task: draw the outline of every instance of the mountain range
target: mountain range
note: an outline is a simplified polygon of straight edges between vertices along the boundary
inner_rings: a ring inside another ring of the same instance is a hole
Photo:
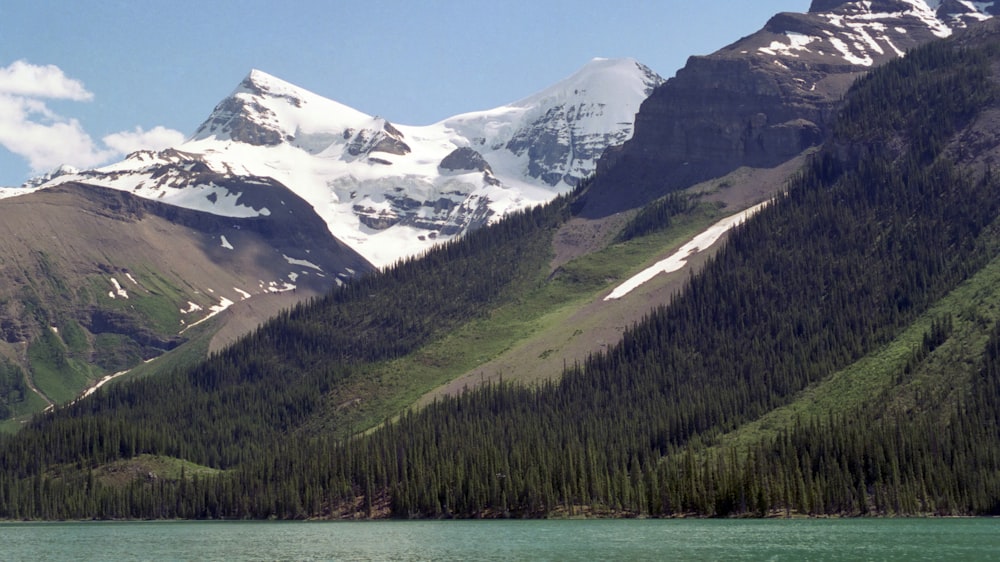
[[[319,295],[355,276],[416,256],[438,244],[569,191],[597,169],[601,172],[577,204],[580,218],[556,240],[557,263],[601,247],[622,211],[636,209],[664,194],[744,169],[757,170],[752,186],[709,196],[729,205],[743,206],[771,197],[795,168],[794,160],[826,139],[840,99],[857,76],[911,48],[989,16],[989,9],[965,2],[928,3],[920,0],[889,0],[874,2],[814,2],[808,14],[777,14],[762,30],[708,56],[694,57],[668,82],[634,60],[593,59],[577,73],[530,97],[495,109],[459,115],[425,127],[395,126],[254,69],[182,145],[158,152],[140,151],[115,164],[90,171],[62,168],[17,190],[3,189],[0,207],[4,226],[6,295],[0,314],[4,358],[27,370],[29,410],[65,400],[102,378],[147,361],[189,340],[215,351],[289,304]],[[211,335],[195,338],[188,326],[213,317]],[[73,346],[50,336],[62,329],[83,334]],[[165,244],[163,232],[179,229],[187,244]],[[118,294],[131,282],[135,288],[127,305]],[[599,341],[614,341],[614,331],[605,325]],[[41,223],[49,225],[47,237],[32,234]],[[571,355],[580,360],[592,349],[585,345]],[[42,355],[65,358],[45,367]],[[606,323],[621,326],[627,318]]]
[[[10,413],[30,412],[24,381],[74,397],[73,382],[171,350],[159,359],[0,440],[0,513],[7,517],[454,517],[996,514],[1000,493],[998,244],[995,162],[1000,32],[990,5],[951,1],[815,1],[807,14],[776,14],[763,30],[689,64],[662,85],[635,61],[596,61],[552,92],[491,112],[458,116],[420,131],[359,114],[254,70],[183,146],[158,153],[136,153],[119,165],[52,178],[35,191],[0,203],[22,232],[32,232],[32,205],[41,204],[73,227],[44,244],[24,234],[2,257],[20,293],[4,298],[7,341],[0,376]],[[591,176],[569,154],[595,165],[594,124],[615,119],[573,96],[594,91],[594,67],[628,69],[633,93],[644,92],[633,130],[597,135],[608,141]],[[192,311],[227,313],[263,302],[248,287],[302,303],[255,317],[270,320],[223,334]],[[178,259],[147,260],[165,237],[184,239],[200,279]],[[394,263],[371,248],[418,241]],[[449,205],[431,203],[457,183],[472,186]],[[315,245],[319,231],[336,242],[343,223],[354,230],[338,244]]]
[[[262,202],[283,188],[304,199],[329,226],[331,234],[381,268],[496,219],[513,210],[539,204],[565,192],[594,171],[596,161],[606,147],[628,140],[639,104],[664,80],[635,60],[595,59],[571,76],[534,95],[499,108],[455,116],[428,126],[416,127],[393,124],[322,97],[255,69],[225,98],[185,144],[160,152],[141,151],[129,155],[124,161],[100,169],[64,174],[42,183],[41,187],[76,181],[118,189],[180,207],[233,217],[268,216],[282,203]]]
[[[633,116],[641,102],[663,79],[634,60],[594,59],[574,75],[530,97],[496,109],[460,115],[426,127],[394,126],[254,69],[183,145],[156,152],[136,151],[121,162],[93,170],[60,169],[19,189],[0,190],[8,197],[0,199],[5,257],[0,272],[6,279],[0,323],[6,360],[27,369],[32,387],[19,393],[34,409],[69,398],[100,379],[149,360],[189,340],[215,350],[282,308],[325,292],[348,279],[411,257],[512,212],[548,201],[590,175],[602,150],[631,136]],[[220,317],[207,343],[188,328],[216,315]],[[74,345],[50,336],[67,332],[79,334]],[[46,366],[40,355],[59,358]]]

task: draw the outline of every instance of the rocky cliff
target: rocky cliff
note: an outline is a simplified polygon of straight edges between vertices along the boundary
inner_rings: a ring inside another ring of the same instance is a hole
[[[623,145],[607,150],[597,164],[599,176],[588,194],[582,215],[595,218],[634,208],[660,196],[730,172],[742,166],[765,168],[776,166],[823,142],[842,96],[860,74],[930,40],[943,37],[991,15],[983,4],[911,0],[844,1],[816,0],[807,14],[784,13],[774,16],[763,29],[707,56],[691,57],[684,68],[659,88],[643,103],[636,118],[633,138]]]

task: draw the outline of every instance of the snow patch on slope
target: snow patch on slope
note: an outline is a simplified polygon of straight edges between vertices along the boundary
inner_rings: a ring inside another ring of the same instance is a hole
[[[323,271],[321,267],[311,262],[304,260],[293,258],[283,254],[283,258],[290,264],[295,265],[311,268],[317,271],[321,272]]]
[[[113,291],[109,291],[109,297],[113,299],[120,297],[125,299],[129,299],[129,296],[127,292],[121,285],[115,277],[110,277],[110,282],[113,287]]]
[[[214,305],[210,307],[209,312],[206,316],[191,324],[182,329],[179,333],[182,334],[189,329],[206,321],[224,311],[234,304],[234,302],[222,296],[218,305]]]
[[[900,0],[901,10],[892,12],[873,12],[871,2],[856,2],[834,12],[816,14],[825,19],[831,28],[838,31],[824,31],[825,36],[812,36],[794,32],[785,32],[785,40],[775,40],[765,47],[759,47],[758,52],[769,55],[796,58],[804,52],[826,55],[820,48],[823,43],[828,43],[837,52],[828,54],[839,57],[849,64],[870,67],[875,64],[876,56],[884,55],[890,50],[896,57],[906,54],[893,42],[893,34],[900,35],[907,33],[906,29],[897,25],[890,27],[889,23],[912,19],[928,29],[935,37],[944,38],[949,37],[955,28],[964,27],[968,20],[983,20],[991,18],[986,11],[994,2],[981,2],[957,1],[967,11],[962,13],[940,14],[941,2],[934,0]]]
[[[750,217],[766,206],[769,202],[764,202],[721,220],[711,226],[680,247],[677,251],[667,258],[658,262],[629,279],[614,289],[603,301],[608,301],[622,298],[640,286],[654,278],[661,273],[670,273],[682,269],[687,263],[689,257],[714,245],[724,234]]]
[[[797,51],[811,52],[807,45],[820,39],[819,38],[798,33],[790,32],[785,35],[790,40],[788,44],[778,41],[773,41],[769,47],[762,47],[757,50],[770,55],[776,55],[780,54],[785,56],[798,57]]]

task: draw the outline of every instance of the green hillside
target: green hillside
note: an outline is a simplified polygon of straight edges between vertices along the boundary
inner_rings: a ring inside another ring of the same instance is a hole
[[[530,384],[508,377],[407,410],[422,394],[525,340],[550,334],[565,309],[578,308],[669,247],[711,223],[719,209],[674,195],[637,214],[606,249],[549,271],[554,232],[572,216],[576,193],[488,228],[288,311],[200,365],[116,385],[33,422],[0,442],[0,518],[162,517],[221,518],[876,515],[1000,513],[1000,201],[1000,179],[977,157],[997,147],[962,142],[963,134],[998,106],[1000,43],[994,34],[926,46],[860,80],[845,100],[834,139],[808,162],[779,199],[741,226],[682,291],[624,332],[620,342]],[[145,478],[104,478],[110,467],[151,466]]]

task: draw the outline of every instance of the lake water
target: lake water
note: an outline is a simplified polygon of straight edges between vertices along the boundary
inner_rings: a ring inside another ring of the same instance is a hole
[[[9,560],[385,560],[761,560],[986,560],[1000,558],[1000,519],[847,519],[839,520],[624,520],[313,522],[140,522],[0,523],[0,560]]]

